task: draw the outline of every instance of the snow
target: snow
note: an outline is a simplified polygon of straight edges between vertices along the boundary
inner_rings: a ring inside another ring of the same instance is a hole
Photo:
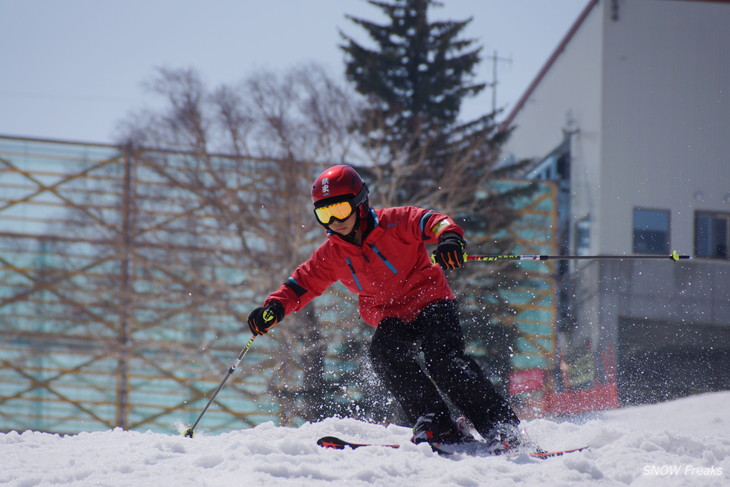
[[[475,458],[463,456],[439,457],[428,446],[407,443],[411,430],[396,425],[385,427],[349,419],[329,419],[295,428],[277,427],[271,423],[215,436],[204,435],[204,417],[193,439],[177,435],[117,430],[64,436],[30,431],[0,434],[0,484],[15,487],[56,486],[152,486],[156,487],[215,486],[484,486],[576,486],[580,485],[699,486],[730,486],[730,391],[695,396],[661,404],[622,409],[571,422],[540,419],[522,422],[530,437],[548,450],[590,445],[590,450],[541,461],[524,456]],[[317,437],[332,435],[359,442],[406,443],[399,449],[373,447],[341,451],[322,449],[315,444]]]

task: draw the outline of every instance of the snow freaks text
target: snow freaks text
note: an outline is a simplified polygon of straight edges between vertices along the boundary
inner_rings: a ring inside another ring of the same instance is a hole
[[[643,475],[648,476],[691,476],[714,477],[721,477],[723,474],[723,467],[701,467],[689,465],[645,465],[643,469]]]

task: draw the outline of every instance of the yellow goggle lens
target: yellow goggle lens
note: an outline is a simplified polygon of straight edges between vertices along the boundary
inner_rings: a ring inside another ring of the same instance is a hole
[[[323,207],[315,208],[315,213],[318,220],[324,224],[331,224],[332,219],[343,220],[347,219],[353,212],[353,208],[350,202],[345,201]]]

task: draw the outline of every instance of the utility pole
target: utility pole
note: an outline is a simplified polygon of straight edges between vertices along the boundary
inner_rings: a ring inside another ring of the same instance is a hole
[[[492,88],[492,113],[496,112],[497,106],[497,95],[498,73],[498,62],[512,63],[512,59],[498,56],[498,51],[494,50],[492,55],[486,57],[485,59],[492,62],[492,82],[486,85]]]
[[[135,220],[133,213],[135,206],[136,159],[137,153],[130,143],[125,149],[123,189],[121,211],[120,247],[119,252],[121,257],[120,268],[121,285],[119,309],[120,327],[117,339],[118,344],[117,411],[116,426],[127,429],[129,425],[129,398],[131,394],[129,383],[130,355],[130,349],[132,329],[131,323],[135,320],[132,299],[134,286],[133,279],[133,227]]]

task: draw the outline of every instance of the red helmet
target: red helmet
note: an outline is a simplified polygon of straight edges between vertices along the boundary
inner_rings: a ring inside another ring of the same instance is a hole
[[[317,208],[321,208],[342,202],[350,202],[353,211],[365,203],[368,198],[368,188],[361,176],[351,167],[346,165],[338,165],[325,170],[315,181],[312,186],[312,199],[315,209],[315,214]],[[329,224],[331,220],[324,222],[320,220],[318,215],[318,221],[323,224]]]
[[[354,206],[359,206],[367,197],[368,192],[367,187],[364,181],[360,176],[352,167],[345,165],[338,165],[325,170],[315,181],[312,186],[312,199],[315,207],[325,206],[329,201],[337,200],[341,201],[347,196],[351,196],[351,201]]]

